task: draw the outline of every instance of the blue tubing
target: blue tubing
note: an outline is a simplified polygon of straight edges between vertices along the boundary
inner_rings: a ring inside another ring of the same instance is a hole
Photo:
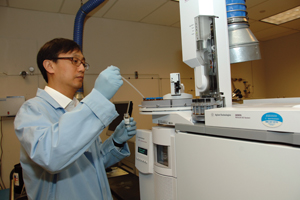
[[[226,6],[227,10],[227,11],[240,10],[244,10],[245,11],[246,10],[246,6],[242,4],[230,4]]]
[[[227,14],[227,18],[236,17],[246,17],[247,13],[246,15],[246,12],[242,11],[228,11]]]
[[[227,18],[236,17],[246,17],[247,15],[246,9],[245,0],[226,0],[227,17]]]
[[[82,52],[82,42],[83,28],[84,20],[86,16],[86,14],[80,9],[77,13],[75,20],[74,26],[73,39],[80,47]]]
[[[76,15],[74,25],[73,39],[80,47],[82,52],[82,45],[83,31],[84,21],[87,14],[102,3],[105,0],[90,0],[84,4],[78,11]],[[76,91],[82,93],[83,93],[83,85],[81,88]]]
[[[245,4],[245,0],[226,0],[226,4],[240,3]]]
[[[84,4],[77,12],[74,24],[73,40],[81,47],[81,51],[82,50],[82,46],[83,28],[84,22],[86,15],[103,2],[105,1],[103,0],[90,0]]]

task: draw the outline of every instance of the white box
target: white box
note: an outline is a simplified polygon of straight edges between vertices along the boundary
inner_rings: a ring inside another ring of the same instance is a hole
[[[220,127],[239,128],[248,129],[263,130],[283,132],[300,132],[300,125],[299,121],[300,117],[300,99],[290,99],[286,98],[279,101],[271,99],[267,99],[247,102],[243,104],[237,105],[230,107],[211,109],[205,111],[205,125],[209,126]],[[298,104],[295,102],[299,102]]]
[[[5,98],[0,98],[0,116],[15,116],[22,105],[25,101],[25,97],[23,96],[8,96]]]

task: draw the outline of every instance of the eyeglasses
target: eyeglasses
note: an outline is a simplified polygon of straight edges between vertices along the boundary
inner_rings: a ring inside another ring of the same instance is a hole
[[[82,64],[83,64],[83,65],[86,71],[87,70],[88,70],[90,66],[89,64],[84,61],[86,60],[81,60],[75,57],[58,57],[56,58],[52,58],[55,59],[61,59],[70,60],[72,64],[78,67]]]

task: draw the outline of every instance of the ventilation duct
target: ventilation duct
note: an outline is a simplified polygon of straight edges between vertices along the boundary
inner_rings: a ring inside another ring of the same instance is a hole
[[[245,0],[226,0],[227,17],[228,27],[229,44],[230,52],[230,62],[232,63],[247,62],[245,61],[257,60],[261,58],[259,46],[259,42],[249,28],[248,19],[246,9]]]

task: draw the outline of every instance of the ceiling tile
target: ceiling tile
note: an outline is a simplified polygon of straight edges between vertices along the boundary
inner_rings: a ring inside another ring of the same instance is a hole
[[[260,20],[262,19],[287,10],[297,6],[300,4],[299,0],[276,0],[269,0],[262,3],[247,9],[249,18],[255,19],[256,20]]]
[[[0,6],[7,6],[7,0],[0,0]]]
[[[277,26],[274,27],[270,28],[269,28],[255,33],[256,38],[260,41],[264,41],[272,39],[279,37],[280,37],[291,34],[296,33],[297,31],[286,28],[281,27]]]
[[[298,32],[296,31],[291,30],[283,33],[282,33],[266,37],[261,39],[260,41],[265,41],[274,39],[290,35]]]
[[[88,12],[88,16],[98,17],[102,17],[115,3],[118,0],[105,0],[105,1],[95,8],[89,13]],[[80,1],[68,0],[64,0],[64,2],[61,8],[60,13],[76,15],[81,5]],[[83,0],[83,4],[84,4],[89,0]]]
[[[280,25],[283,27],[284,27],[292,29],[299,30],[300,32],[300,19],[298,19],[291,21]]]
[[[180,22],[180,16],[179,7],[179,3],[177,2],[170,1],[165,4],[143,19],[141,22],[146,23],[156,24],[165,25],[169,26],[174,24],[175,23]]]
[[[253,23],[250,23],[250,28],[253,33],[261,31],[265,29],[270,29],[268,28],[276,27],[276,25],[273,25],[271,24],[258,21],[254,21]]]
[[[180,22],[179,3],[168,0],[105,0],[105,1],[87,15],[95,17],[101,17],[111,19],[132,21],[169,26],[180,28]],[[275,26],[271,24],[260,22],[261,19],[300,5],[300,0],[247,0],[246,2],[249,19],[250,29],[259,40],[267,40],[271,38],[274,38],[300,31],[300,19],[285,23],[279,26]],[[16,8],[51,12],[69,14],[75,15],[78,11],[81,5],[81,0],[0,0],[0,6],[7,6]],[[84,4],[89,0],[82,0]]]
[[[174,24],[172,24],[172,27],[176,27],[180,28],[181,26],[180,25],[180,21]]]
[[[258,5],[267,1],[269,0],[246,0],[246,4],[247,8],[250,8]]]
[[[103,17],[108,11],[109,10],[113,7],[118,0],[106,0],[96,8],[93,10],[88,14],[89,16],[98,17]]]
[[[59,12],[60,8],[62,4],[63,0],[24,0],[8,0],[8,3],[10,7],[25,9],[41,11],[50,12]]]
[[[169,0],[118,0],[111,9],[110,8],[106,14],[102,17],[106,18],[115,19],[133,21],[139,21],[151,13],[162,5],[168,1]]]
[[[256,22],[257,22],[257,20],[251,19],[249,17],[248,22],[250,24]]]
[[[64,1],[61,7],[60,12],[60,13],[76,15],[76,14],[81,6],[81,1],[68,0],[64,0]],[[82,0],[83,4],[87,2],[89,0]]]

